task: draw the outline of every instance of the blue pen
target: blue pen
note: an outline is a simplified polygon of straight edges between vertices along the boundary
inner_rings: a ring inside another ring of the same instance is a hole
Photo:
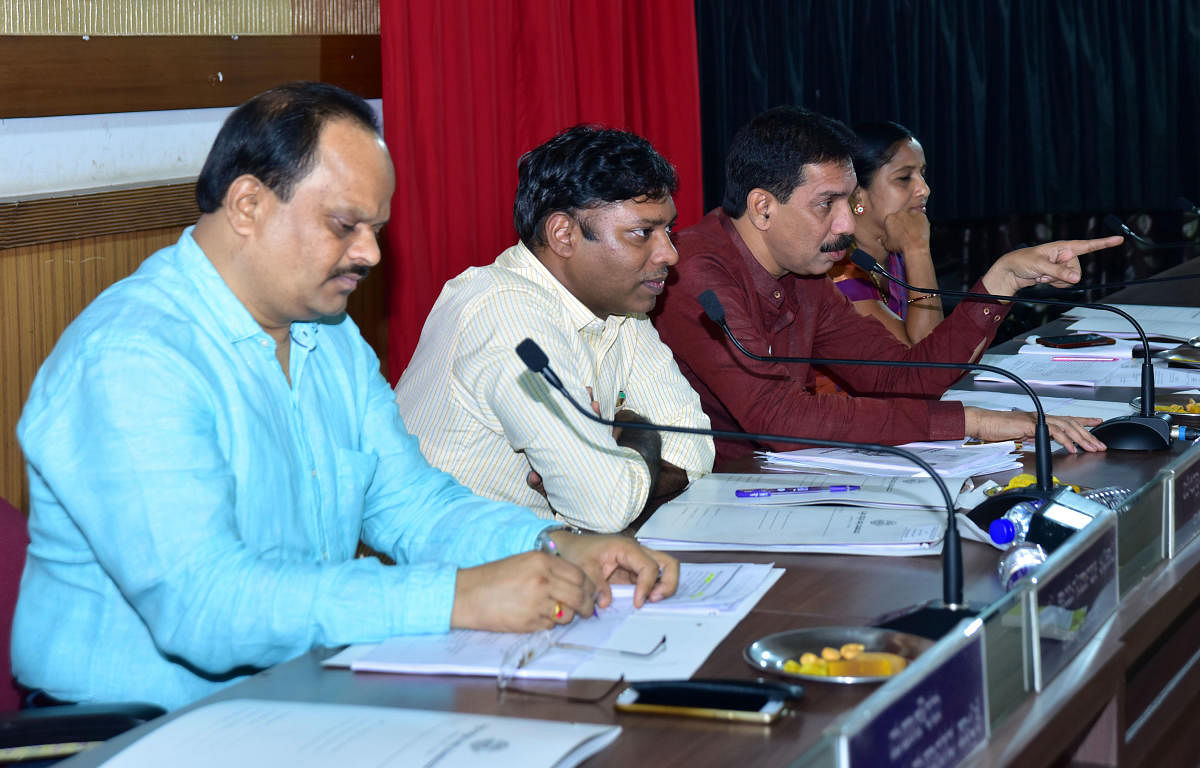
[[[847,492],[861,490],[859,485],[835,485],[833,486],[814,486],[744,489],[735,490],[735,495],[740,498],[750,498],[769,497],[774,495],[829,492]]]

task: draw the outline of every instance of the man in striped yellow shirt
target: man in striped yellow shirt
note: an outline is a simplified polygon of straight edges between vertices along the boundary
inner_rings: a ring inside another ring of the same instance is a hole
[[[539,514],[584,529],[609,532],[623,530],[653,498],[674,492],[713,467],[713,443],[709,437],[606,427],[577,413],[523,364],[513,350],[527,336],[541,346],[569,391],[606,419],[708,428],[709,423],[695,394],[647,318],[677,258],[670,236],[676,216],[672,195],[678,186],[675,171],[643,138],[616,130],[576,125],[522,157],[513,219],[521,239],[487,267],[471,268],[447,283],[427,320],[411,362],[395,388],[400,413],[428,459],[480,495],[528,506]]]

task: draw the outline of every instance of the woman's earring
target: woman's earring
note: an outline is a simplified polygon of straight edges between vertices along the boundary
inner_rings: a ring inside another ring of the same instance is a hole
[[[861,215],[865,212],[865,208],[861,202],[854,204],[852,211],[856,215]]]

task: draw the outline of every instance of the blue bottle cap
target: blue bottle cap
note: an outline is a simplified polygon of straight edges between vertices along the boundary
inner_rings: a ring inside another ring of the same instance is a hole
[[[1016,533],[1016,528],[1011,520],[1004,518],[998,518],[989,524],[989,534],[994,543],[999,544],[1008,544],[1014,540]]]

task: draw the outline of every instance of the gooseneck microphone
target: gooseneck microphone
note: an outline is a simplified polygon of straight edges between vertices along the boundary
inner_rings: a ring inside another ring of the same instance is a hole
[[[527,338],[515,347],[518,355],[530,371],[542,376],[548,384],[559,392],[577,411],[590,420],[607,426],[710,436],[738,440],[788,443],[870,450],[899,456],[917,465],[933,479],[942,495],[947,517],[947,526],[944,538],[942,564],[943,598],[903,611],[890,626],[931,638],[941,637],[963,619],[976,615],[979,611],[964,601],[961,539],[958,531],[953,498],[943,480],[929,463],[912,452],[893,446],[777,435],[749,433],[637,422],[618,422],[598,416],[571,396],[560,379],[550,367],[548,357],[536,342]]]
[[[1094,427],[1089,431],[1110,448],[1125,450],[1163,450],[1170,447],[1172,438],[1169,423],[1155,415],[1155,394],[1153,360],[1145,331],[1132,315],[1114,306],[1097,303],[1074,302],[1041,298],[1035,299],[970,292],[915,287],[894,276],[862,251],[856,251],[851,254],[852,261],[864,271],[873,272],[914,292],[966,298],[1077,308],[1090,308],[1113,312],[1125,318],[1138,332],[1142,344],[1143,360],[1141,371],[1141,400],[1139,414],[1110,419]]]
[[[1159,243],[1148,239],[1136,233],[1114,214],[1107,214],[1103,221],[1106,227],[1115,234],[1119,234],[1130,238],[1141,248],[1150,250],[1163,249],[1174,249],[1185,248],[1194,244],[1190,241],[1182,241],[1166,243]],[[1187,203],[1188,207],[1193,207],[1190,202],[1180,198],[1181,202]]]
[[[1035,502],[1039,507],[1045,504],[1054,494],[1050,439],[1044,411],[1039,397],[1026,381],[1005,369],[981,363],[958,363],[913,361],[764,356],[751,352],[733,333],[726,321],[726,314],[719,299],[712,290],[705,290],[697,297],[708,318],[721,328],[736,348],[745,356],[761,362],[788,364],[855,365],[952,369],[965,371],[984,370],[1006,377],[1022,388],[1032,401],[1035,409],[1035,444],[1034,459],[1036,483],[1031,486],[1013,489],[992,495],[979,504],[971,513],[971,517],[985,529],[994,520],[999,518],[1012,507],[1023,502]]]

